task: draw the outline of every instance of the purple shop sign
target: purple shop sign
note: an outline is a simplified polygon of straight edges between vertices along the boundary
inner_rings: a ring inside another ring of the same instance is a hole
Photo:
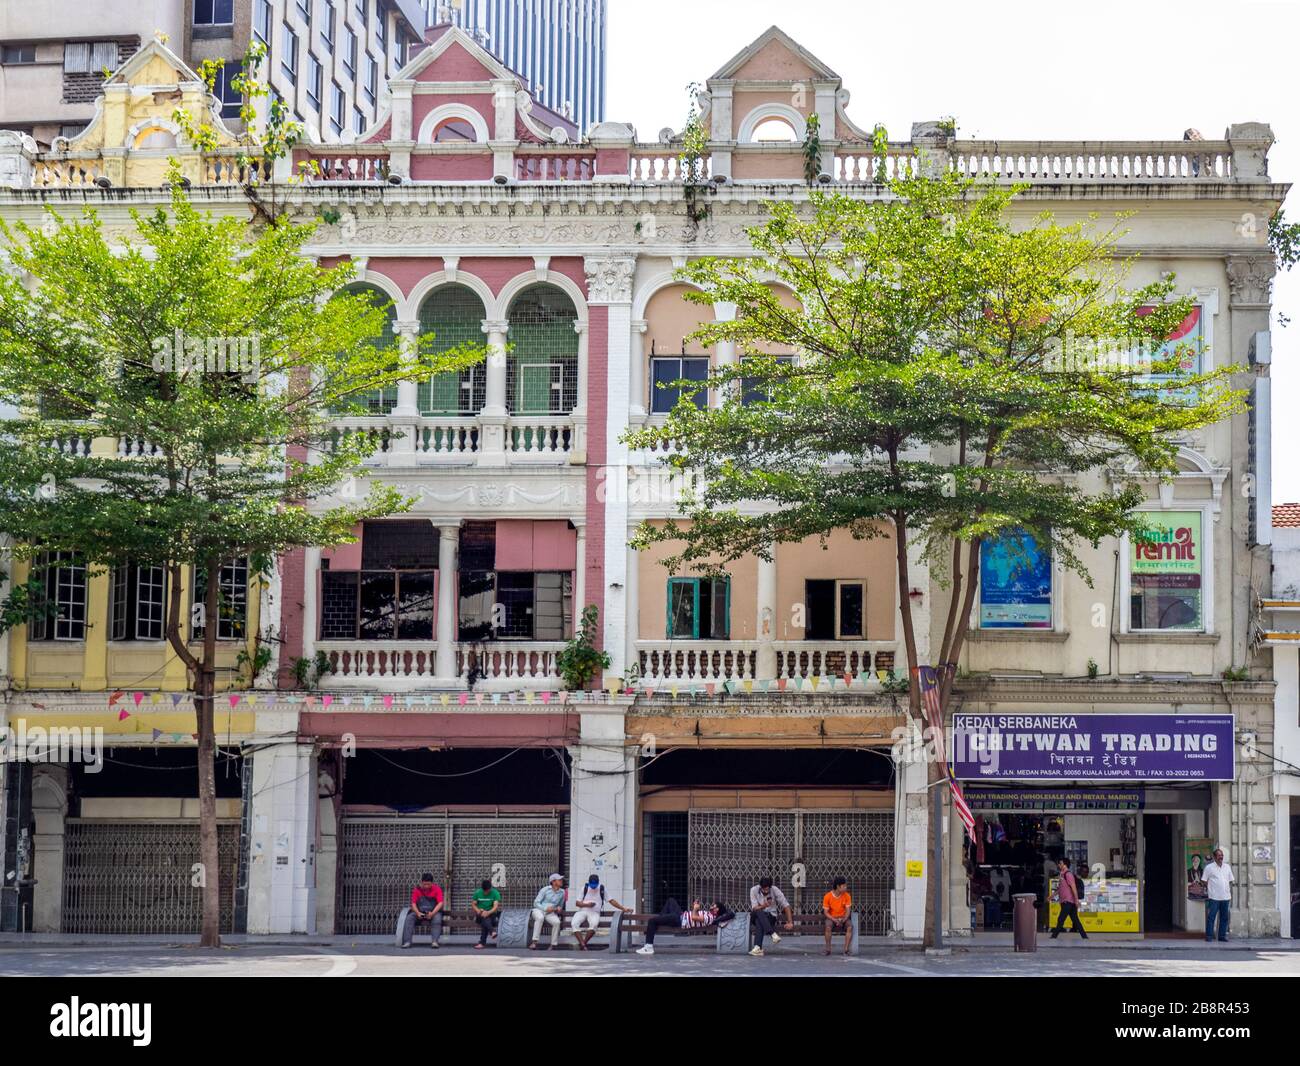
[[[1230,781],[1235,777],[1234,716],[1230,714],[1118,714],[995,713],[953,715],[952,763],[955,776],[962,780]]]

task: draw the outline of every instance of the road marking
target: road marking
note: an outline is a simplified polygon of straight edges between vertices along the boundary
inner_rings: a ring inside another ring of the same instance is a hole
[[[925,976],[925,977],[936,976],[932,972],[923,970],[913,967],[905,966],[901,964],[885,962],[880,960],[872,959],[865,959],[864,962],[868,965],[878,966],[906,973],[915,976]]]
[[[334,958],[329,970],[319,976],[328,978],[349,976],[356,969],[358,964],[355,958],[343,955],[328,948],[313,947],[312,950],[319,954]]]

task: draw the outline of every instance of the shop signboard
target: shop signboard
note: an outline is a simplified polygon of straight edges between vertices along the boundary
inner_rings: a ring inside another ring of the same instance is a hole
[[[1051,583],[1051,551],[1040,548],[1034,536],[1023,530],[1011,530],[982,544],[980,551],[980,628],[1050,628],[1052,624]]]
[[[1145,797],[1142,788],[1110,789],[1069,789],[983,788],[974,786],[963,789],[963,796],[971,811],[1135,811],[1143,808]]]
[[[967,781],[1229,781],[1235,777],[1234,716],[1230,714],[1186,713],[1144,714],[1017,713],[969,713],[953,715],[952,767],[956,778]]]

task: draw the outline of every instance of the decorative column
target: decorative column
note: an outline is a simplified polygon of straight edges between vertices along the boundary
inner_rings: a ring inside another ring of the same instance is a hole
[[[634,751],[625,745],[625,706],[619,703],[579,704],[573,710],[579,717],[579,742],[569,748],[572,768],[571,789],[570,873],[575,885],[593,872],[600,877],[608,896],[627,906],[636,906],[635,859],[635,788],[629,788],[626,782],[635,780],[636,758]]]
[[[419,448],[419,435],[418,382],[413,378],[403,378],[397,385],[397,402],[390,415],[389,421],[394,434],[400,434],[400,439],[395,439],[390,446],[388,457],[388,465],[411,465]],[[408,359],[415,353],[419,328],[419,321],[403,320],[394,323],[394,331],[404,358]]]
[[[632,321],[629,391],[629,420],[633,426],[641,426],[646,419],[650,405],[647,400],[647,370],[644,347],[644,338],[648,328],[648,322],[642,319]]]
[[[627,529],[627,448],[621,439],[628,426],[629,372],[631,348],[631,299],[636,260],[634,255],[589,256],[585,261],[593,351],[591,385],[588,394],[587,516],[593,535],[588,551],[599,558],[589,560],[590,577],[600,576],[601,586],[587,589],[588,596],[602,603],[602,647],[611,656],[610,676],[620,676],[625,670],[627,603],[625,592],[628,564],[626,542],[616,534]]]
[[[585,565],[586,549],[586,523],[585,518],[570,519],[576,530],[576,557],[573,592],[574,612],[574,628],[576,633],[577,625],[587,604],[586,599],[586,569]]]
[[[460,522],[437,521],[439,533],[438,598],[436,622],[437,646],[435,668],[436,680],[441,683],[453,683],[458,677],[456,659],[456,602],[458,546]]]
[[[317,888],[316,849],[317,787],[317,758],[312,744],[277,743],[259,751],[252,760],[252,803],[248,888],[248,930],[249,934],[316,933]]]
[[[757,560],[756,632],[759,645],[757,655],[755,671],[757,680],[774,680],[778,674],[774,643],[776,627],[777,579],[775,555],[778,545],[771,545],[772,557],[769,561],[760,555]]]
[[[577,392],[576,403],[571,415],[573,426],[573,437],[570,450],[570,461],[577,465],[585,464],[587,445],[587,420],[589,381],[589,354],[588,333],[587,324],[575,319],[573,327],[578,336],[577,371]]]
[[[716,346],[716,369],[720,371],[733,366],[736,362],[736,346],[734,341],[720,340]],[[720,322],[736,320],[736,304],[728,302],[720,302],[713,305],[715,320]],[[722,389],[714,390],[709,399],[710,407],[720,407],[726,399],[728,393],[735,392],[736,386],[732,383]]]
[[[630,546],[639,523],[629,520],[627,525],[626,572],[625,664],[628,668],[640,662],[636,644],[639,638],[639,577],[638,552]]]
[[[487,338],[488,351],[485,366],[485,402],[479,416],[480,434],[479,465],[502,466],[505,462],[505,435],[508,421],[507,398],[507,372],[508,360],[506,348],[509,325],[508,320],[483,320],[481,327]]]

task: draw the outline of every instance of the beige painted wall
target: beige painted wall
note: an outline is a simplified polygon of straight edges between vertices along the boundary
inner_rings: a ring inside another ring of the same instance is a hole
[[[847,530],[838,530],[826,539],[825,546],[815,538],[778,545],[776,553],[777,571],[777,603],[775,640],[798,640],[803,638],[803,630],[794,625],[796,605],[804,604],[806,579],[866,580],[866,640],[885,641],[894,639],[897,610],[897,595],[894,540],[892,534],[868,540],[855,540]]]

